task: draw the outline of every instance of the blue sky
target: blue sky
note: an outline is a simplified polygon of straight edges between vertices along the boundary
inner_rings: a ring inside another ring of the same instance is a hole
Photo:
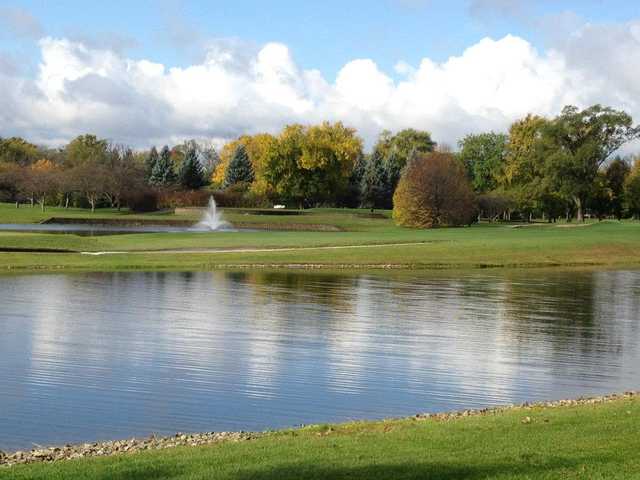
[[[622,22],[640,16],[640,2],[625,0],[538,1],[524,0],[335,0],[313,1],[205,0],[165,1],[143,0],[113,0],[106,2],[63,0],[26,0],[15,2],[8,0],[7,5],[29,11],[41,25],[43,34],[60,37],[109,39],[134,58],[146,58],[171,66],[183,66],[195,61],[200,53],[198,43],[210,39],[224,39],[258,46],[275,40],[289,46],[297,62],[304,68],[318,68],[331,79],[345,63],[355,58],[371,58],[388,72],[400,59],[414,64],[425,56],[439,62],[459,53],[484,37],[500,38],[508,34],[525,37],[538,48],[544,48],[547,29],[553,29],[561,16],[566,20],[593,22]],[[28,39],[5,36],[1,40],[9,49],[27,52],[31,60],[37,60],[38,50]]]
[[[567,104],[585,107],[598,102],[624,110],[640,120],[640,1],[616,0],[329,0],[321,1],[193,0],[111,0],[107,2],[59,0],[5,0],[0,3],[0,136],[21,135],[39,143],[59,145],[79,134],[91,132],[114,141],[144,146],[196,138],[221,143],[244,133],[278,132],[285,124],[340,121],[357,129],[369,146],[383,129],[421,128],[430,131],[439,142],[455,145],[465,134],[486,131],[505,131],[513,121],[529,113],[554,116]]]

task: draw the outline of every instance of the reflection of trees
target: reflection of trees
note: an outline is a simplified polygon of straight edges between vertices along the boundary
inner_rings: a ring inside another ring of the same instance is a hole
[[[344,313],[345,310],[349,310],[353,300],[354,290],[358,283],[358,276],[334,274],[323,272],[292,272],[246,271],[244,272],[229,272],[225,273],[226,278],[237,284],[252,286],[256,296],[265,299],[272,299],[289,303],[297,303],[304,302],[333,307]]]
[[[510,330],[519,344],[525,344],[531,341],[540,341],[539,337],[543,334],[545,342],[552,345],[557,352],[563,354],[592,354],[601,351],[615,351],[615,343],[608,338],[611,333],[612,322],[608,315],[597,315],[598,273],[588,272],[534,272],[510,274],[506,277],[505,288],[503,300]]]

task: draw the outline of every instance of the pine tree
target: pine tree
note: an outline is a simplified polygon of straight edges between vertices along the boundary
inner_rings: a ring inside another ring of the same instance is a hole
[[[226,171],[224,183],[224,188],[240,183],[252,183],[254,180],[254,170],[244,145],[240,144],[236,149]]]
[[[190,148],[187,152],[179,173],[179,182],[184,188],[191,189],[198,189],[204,185],[203,172],[202,166],[197,158],[196,149]]]
[[[384,206],[388,191],[388,186],[387,175],[384,162],[383,157],[380,151],[376,149],[369,158],[365,166],[364,173],[362,177],[361,192],[362,207],[369,207],[373,211],[374,208]]]
[[[168,185],[174,183],[176,179],[173,162],[171,158],[171,152],[166,144],[162,149],[159,157],[154,166],[150,179],[150,183],[160,186]]]
[[[159,157],[157,150],[155,146],[153,146],[150,151],[145,161],[145,178],[149,181],[153,173],[153,169],[158,161]]]

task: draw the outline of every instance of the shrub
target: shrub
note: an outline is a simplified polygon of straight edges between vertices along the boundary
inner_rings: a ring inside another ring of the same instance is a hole
[[[159,190],[159,208],[192,207],[201,207],[206,206],[212,193],[211,191],[205,190]]]
[[[394,195],[393,217],[398,225],[420,228],[431,228],[441,226],[456,226],[469,224],[473,221],[476,214],[474,194],[462,164],[450,153],[435,152],[417,157],[406,167]]]

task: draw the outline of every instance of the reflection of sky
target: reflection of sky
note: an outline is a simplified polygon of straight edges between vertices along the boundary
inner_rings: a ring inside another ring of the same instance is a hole
[[[49,444],[182,431],[258,429],[357,418],[408,415],[413,413],[626,390],[640,387],[640,272],[490,274],[478,273],[456,278],[451,274],[397,278],[292,274],[236,274],[218,273],[128,273],[0,277],[0,392],[0,448],[28,447],[31,442]]]

